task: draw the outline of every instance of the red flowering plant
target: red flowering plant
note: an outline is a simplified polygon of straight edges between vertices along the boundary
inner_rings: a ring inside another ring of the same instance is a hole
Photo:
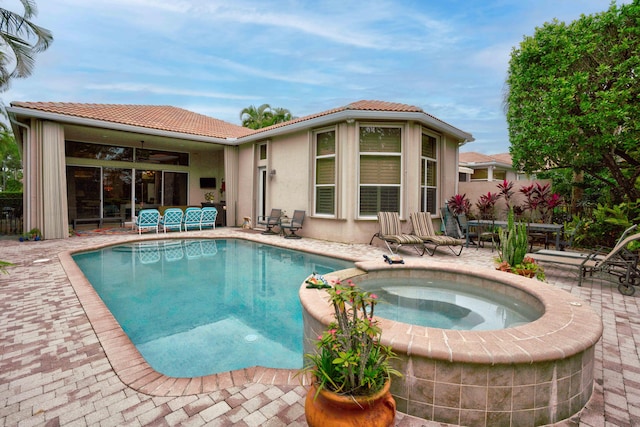
[[[307,362],[303,372],[308,372],[312,374],[318,390],[325,389],[341,394],[360,396],[371,395],[381,390],[391,375],[402,375],[390,366],[390,359],[395,356],[390,347],[380,344],[381,330],[373,316],[377,299],[377,295],[362,290],[349,280],[346,285],[336,281],[333,287],[327,289],[329,299],[333,306],[335,319],[318,339],[316,353],[304,355]]]

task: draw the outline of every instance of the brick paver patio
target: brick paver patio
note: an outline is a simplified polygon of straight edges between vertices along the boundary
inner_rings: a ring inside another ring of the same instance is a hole
[[[105,343],[101,342],[86,313],[57,255],[62,252],[81,249],[98,244],[117,243],[138,238],[130,235],[96,235],[36,242],[19,242],[15,240],[0,240],[0,259],[15,263],[7,275],[0,275],[0,426],[61,425],[78,425],[119,426],[124,425],[305,426],[304,405],[305,387],[294,383],[285,386],[247,381],[256,373],[248,369],[245,375],[220,376],[216,383],[191,395],[159,397],[137,391],[123,383],[105,353]],[[639,292],[631,297],[623,297],[612,284],[598,280],[587,280],[583,287],[578,287],[576,276],[562,269],[548,267],[547,273],[549,285],[559,287],[585,300],[603,317],[604,334],[596,349],[596,386],[591,400],[581,413],[559,424],[569,426],[640,426],[640,360],[638,354],[640,331]],[[181,233],[189,237],[242,237],[294,248],[311,248],[324,254],[348,254],[351,259],[382,259],[383,249],[362,244],[346,245],[310,239],[292,241],[276,236],[265,236],[229,228],[210,231]],[[466,248],[458,259],[445,249],[439,249],[434,257],[424,256],[420,262],[451,261],[466,269],[478,266],[491,267],[496,254],[488,249]],[[440,426],[444,424],[422,420],[398,413],[396,426]],[[408,251],[403,257],[416,257]]]

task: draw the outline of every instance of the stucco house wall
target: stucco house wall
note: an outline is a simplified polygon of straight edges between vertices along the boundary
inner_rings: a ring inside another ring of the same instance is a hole
[[[258,180],[258,167],[263,166],[267,171],[265,214],[269,214],[271,208],[281,208],[290,217],[296,209],[307,211],[304,226],[298,234],[316,238],[351,243],[366,243],[378,229],[377,217],[360,218],[358,214],[359,148],[358,130],[360,125],[371,125],[382,124],[401,126],[403,136],[402,159],[402,171],[403,189],[401,193],[401,208],[400,213],[404,231],[408,233],[411,229],[408,219],[409,213],[420,210],[420,156],[421,138],[424,128],[420,123],[391,121],[379,122],[353,120],[349,123],[345,122],[326,125],[321,129],[335,129],[338,149],[337,169],[338,181],[336,190],[338,200],[335,217],[330,218],[313,214],[313,198],[314,186],[313,129],[247,144],[240,145],[240,182],[238,204],[240,217],[251,216],[255,225],[258,214],[257,195],[254,189]],[[427,128],[427,131],[441,137],[438,153],[438,205],[443,206],[447,199],[456,190],[456,174],[458,142],[450,136]],[[258,160],[259,145],[267,143],[267,160]],[[440,212],[433,212],[437,220]]]
[[[56,178],[58,188],[65,188],[65,165],[75,164],[128,169],[176,171],[188,173],[187,204],[200,205],[209,189],[200,188],[200,177],[216,177],[216,201],[226,200],[227,226],[240,226],[245,216],[251,217],[256,227],[263,193],[264,212],[268,214],[271,208],[282,208],[289,216],[297,209],[307,211],[302,236],[344,242],[367,242],[379,228],[373,208],[376,198],[369,193],[368,217],[359,215],[360,171],[360,126],[397,128],[401,130],[399,160],[392,168],[401,175],[394,181],[399,193],[397,209],[403,222],[404,231],[409,232],[408,213],[421,210],[421,170],[423,137],[434,141],[437,162],[435,191],[435,214],[456,189],[459,146],[474,139],[470,134],[454,127],[414,106],[378,101],[359,101],[348,105],[254,131],[174,107],[158,106],[15,102],[7,109],[18,143],[22,147],[25,170],[25,228],[40,227],[46,239],[68,237],[67,198],[63,191],[43,187],[43,175]],[[189,152],[189,165],[176,166],[97,159],[64,158],[65,141],[142,149]],[[315,190],[314,173],[317,162],[315,150],[316,133],[329,129],[335,131],[335,214],[314,215]],[[376,141],[370,147],[385,147],[376,138],[382,134],[374,132],[368,136]],[[390,151],[383,149],[384,153],[367,152],[370,156],[388,158]],[[385,183],[373,183],[378,192],[387,192]],[[57,158],[56,162],[44,162],[43,147],[47,148],[46,156]],[[226,193],[220,196],[219,189],[224,178],[226,185]],[[266,159],[260,159],[261,145],[266,147]],[[378,193],[378,202],[389,194]],[[49,215],[54,210],[60,214]],[[262,169],[266,175],[258,175]]]

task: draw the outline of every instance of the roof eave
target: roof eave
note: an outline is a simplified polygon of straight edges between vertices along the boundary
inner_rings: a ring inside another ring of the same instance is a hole
[[[421,112],[376,111],[362,110],[344,110],[326,115],[263,131],[259,130],[249,135],[237,138],[237,144],[252,142],[293,132],[310,128],[319,127],[341,121],[352,120],[409,120],[416,121],[442,132],[452,135],[458,138],[460,144],[471,142],[475,140],[472,135],[437,119],[425,113]]]
[[[6,107],[6,111],[17,120],[20,117],[41,119],[76,125],[94,127],[112,130],[145,134],[164,137],[225,145],[235,145],[236,138],[219,138],[180,132],[170,131],[140,126],[129,125],[107,121],[80,117],[48,112],[26,108],[9,106],[11,107]],[[16,133],[14,128],[14,134]]]

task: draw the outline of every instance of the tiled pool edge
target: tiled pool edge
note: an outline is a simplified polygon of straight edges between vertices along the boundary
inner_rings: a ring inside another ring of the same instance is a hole
[[[177,397],[212,392],[235,386],[250,384],[305,386],[310,384],[306,376],[298,376],[298,370],[253,367],[228,372],[193,378],[181,378],[169,377],[154,370],[141,355],[72,258],[72,254],[79,251],[66,251],[58,254],[58,258],[91,325],[115,373],[125,385],[139,392],[153,396]],[[106,246],[100,245],[93,248],[83,248],[83,251]]]

